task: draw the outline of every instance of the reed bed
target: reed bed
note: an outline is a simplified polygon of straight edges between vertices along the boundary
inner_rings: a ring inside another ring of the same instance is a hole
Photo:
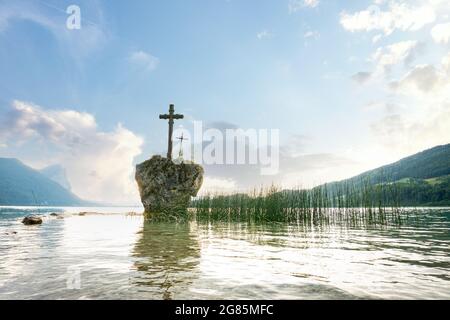
[[[279,222],[296,223],[316,225],[342,223],[359,225],[364,224],[386,225],[390,223],[401,224],[404,217],[395,183],[388,183],[372,184],[367,181],[362,181],[356,184],[325,185],[307,190],[301,189],[283,190],[273,185],[267,188],[254,189],[250,193],[229,195],[217,194],[209,194],[198,198],[192,201],[191,210],[197,220],[218,221],[237,221],[254,223],[273,222]]]

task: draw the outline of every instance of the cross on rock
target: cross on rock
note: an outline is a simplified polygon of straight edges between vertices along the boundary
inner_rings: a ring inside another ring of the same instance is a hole
[[[172,103],[169,108],[169,114],[164,114],[159,116],[159,119],[169,120],[169,124],[168,143],[168,148],[167,157],[168,159],[172,159],[172,140],[173,128],[174,120],[180,119],[184,119],[184,115],[179,114],[175,114],[174,106]]]
[[[188,140],[188,138],[185,138],[183,132],[181,136],[182,137],[177,137],[178,140],[180,140],[180,147],[179,154],[179,158],[182,158],[183,156],[183,151],[182,147],[183,143],[184,140]]]

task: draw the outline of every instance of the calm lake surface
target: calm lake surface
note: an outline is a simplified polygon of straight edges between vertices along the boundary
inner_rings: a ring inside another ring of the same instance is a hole
[[[407,221],[400,226],[351,227],[347,225],[311,226],[272,224],[251,226],[237,223],[196,223],[178,224],[145,222],[142,216],[125,214],[140,208],[0,208],[0,299],[254,299],[450,299],[450,209],[426,209],[416,214],[410,213]],[[46,215],[41,226],[23,226],[20,219],[31,212]],[[105,214],[88,214],[81,216],[73,213],[82,211],[97,211]],[[64,218],[49,216],[50,212],[63,212]]]

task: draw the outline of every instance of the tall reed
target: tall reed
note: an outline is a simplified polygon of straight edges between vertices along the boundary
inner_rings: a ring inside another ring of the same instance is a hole
[[[201,220],[222,221],[269,222],[282,222],[310,224],[314,225],[341,222],[356,224],[364,223],[373,224],[386,224],[390,222],[401,223],[401,209],[397,189],[395,183],[372,183],[367,179],[357,183],[351,182],[340,184],[323,185],[309,190],[301,189],[283,190],[274,185],[253,190],[246,194],[241,193],[229,195],[217,194],[210,194],[194,199],[191,203],[192,211],[197,219]]]

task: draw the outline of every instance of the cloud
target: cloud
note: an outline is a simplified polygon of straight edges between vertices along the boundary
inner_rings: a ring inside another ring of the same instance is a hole
[[[388,35],[392,33],[396,30],[407,31],[417,31],[436,20],[436,15],[435,8],[432,4],[428,3],[416,6],[408,4],[407,2],[395,1],[391,1],[385,11],[381,10],[379,6],[373,5],[364,10],[353,13],[342,12],[340,18],[340,22],[344,29],[352,32],[363,31],[381,31]]]
[[[235,192],[237,188],[237,184],[235,180],[228,178],[217,178],[206,176],[205,175],[203,182],[199,195],[205,195],[209,193],[213,193],[228,194],[233,193]]]
[[[395,81],[390,84],[391,89],[405,91],[409,89],[417,90],[426,93],[430,92],[440,86],[445,82],[443,75],[432,65],[419,65],[414,67],[412,71],[408,72],[404,78],[399,81]]]
[[[443,72],[448,73],[446,74],[450,75],[450,52],[445,56],[443,57],[441,61]]]
[[[446,28],[440,25],[431,26],[439,19],[446,19],[445,14],[450,11],[447,0],[418,0],[412,1],[400,0],[372,1],[376,5],[362,11],[350,12],[341,12],[340,21],[343,28],[351,32],[373,32],[372,43],[377,43],[380,39],[397,32],[395,37],[402,40],[392,44],[378,48],[368,59],[374,66],[373,70],[356,73],[351,77],[354,81],[366,84],[370,98],[373,102],[364,104],[364,111],[370,113],[369,136],[364,140],[368,146],[356,146],[345,156],[360,162],[377,166],[393,161],[431,147],[449,142],[450,130],[450,53],[443,57],[440,64],[435,61],[435,55],[421,55],[426,42],[404,39],[427,33],[428,29],[414,35],[411,31],[418,31],[430,26],[435,42],[446,44]],[[413,64],[420,54],[421,64]],[[425,61],[427,57],[432,57],[432,61]]]
[[[230,137],[225,134],[227,129],[239,129],[244,131],[234,131],[241,138],[247,137],[251,134],[237,124],[221,121],[204,123],[202,127],[204,133],[208,129],[214,129],[222,134],[215,134],[214,140],[219,142],[218,147],[222,147],[223,152],[219,152],[216,159],[224,159],[222,161],[212,164],[203,158],[203,165],[205,172],[205,181],[200,194],[217,191],[224,192],[246,192],[261,186],[269,186],[273,183],[281,187],[289,188],[297,186],[310,187],[330,180],[341,179],[358,172],[361,167],[355,165],[355,161],[341,154],[336,154],[320,152],[308,152],[309,147],[314,145],[311,137],[300,134],[291,134],[279,147],[279,152],[274,152],[274,147],[279,144],[271,139],[254,139],[238,140],[245,143],[246,149],[246,164],[236,164],[236,150],[235,148],[233,164],[226,164],[227,152],[227,145]],[[211,141],[197,142],[194,136],[194,128],[183,127],[185,137],[189,137],[184,146],[184,154],[187,159],[191,158],[188,154],[189,149],[205,150],[211,143]],[[272,160],[262,164],[260,156],[255,163],[249,163],[250,156],[249,151],[254,151],[257,155],[265,154]],[[267,169],[271,164],[280,169],[271,175],[263,175],[263,169]],[[180,146],[177,141],[174,146],[175,153],[179,150]],[[180,135],[182,131],[175,130],[174,136]]]
[[[133,178],[134,168],[133,164],[134,158],[140,154],[143,142],[141,138],[120,124],[111,132],[104,132],[99,130],[95,119],[91,114],[70,110],[47,110],[31,103],[20,101],[14,101],[8,111],[0,114],[0,142],[15,146],[15,152],[20,155],[20,160],[35,167],[59,164],[67,170],[67,175],[74,193],[85,199],[118,204],[138,203],[137,189]]]
[[[63,51],[72,57],[78,62],[90,54],[104,45],[110,39],[109,35],[102,26],[104,24],[103,19],[103,14],[98,1],[89,1],[89,16],[94,17],[97,22],[93,22],[84,18],[84,11],[82,11],[81,22],[81,29],[75,30],[69,30],[66,26],[66,20],[68,16],[64,8],[60,8],[46,5],[42,2],[18,1],[0,3],[0,32],[4,32],[9,28],[13,27],[13,23],[23,21],[29,21],[49,30]]]
[[[318,6],[319,4],[319,0],[304,0],[303,2],[305,7],[309,7],[313,8]]]
[[[305,33],[304,36],[305,39],[311,38],[318,39],[320,37],[320,33],[317,31],[309,31]]]
[[[299,156],[304,155],[307,148],[307,145],[310,145],[312,139],[308,136],[300,134],[292,134],[285,145],[280,146],[280,152],[291,157],[295,157]]]
[[[240,128],[236,124],[224,121],[214,121],[206,124],[205,128],[208,129],[210,128],[217,129],[224,133],[228,129],[236,129]]]
[[[420,151],[435,146],[449,143],[450,129],[450,104],[445,104],[436,110],[428,109],[428,117],[420,117],[396,114],[386,116],[372,124],[371,128],[374,134],[386,149],[392,152],[401,154],[402,156]]]
[[[277,174],[264,176],[260,174],[260,166],[247,164],[241,165],[204,165],[205,171],[205,176],[218,183],[209,185],[209,188],[203,187],[201,188],[209,191],[213,191],[215,187],[228,189],[232,192],[245,192],[261,186],[269,187],[272,183],[284,188],[290,188],[299,186],[306,187],[310,187],[333,180],[342,179],[347,177],[349,170],[358,173],[357,168],[354,161],[344,156],[330,153],[302,154],[296,152],[291,154],[289,148],[280,148],[280,169]],[[224,186],[219,185],[221,181],[226,181]]]
[[[363,106],[363,109],[367,111],[381,110],[386,112],[388,114],[392,114],[401,109],[399,106],[393,103],[382,101],[371,101]]]
[[[250,139],[245,141],[247,162],[243,164],[235,164],[217,163],[213,164],[203,163],[206,179],[201,191],[202,193],[218,191],[223,192],[247,192],[262,185],[268,186],[274,183],[279,186],[288,188],[301,185],[307,187],[333,179],[345,178],[349,170],[355,170],[354,163],[351,159],[338,155],[327,153],[306,153],[307,146],[312,141],[309,137],[302,135],[291,135],[285,144],[281,145],[278,152],[279,157],[275,158],[277,153],[273,153],[273,145],[268,141],[261,141],[257,142]],[[249,163],[248,153],[251,149],[259,155],[261,144],[269,144],[268,150],[264,151],[272,158],[273,162],[279,163],[279,171],[272,175],[262,175],[262,169],[269,166],[260,162],[253,164]],[[219,158],[224,160],[227,155],[227,147],[228,137],[224,134],[226,129],[240,129],[236,124],[220,121],[207,124],[203,129],[214,129],[224,135],[214,137],[219,140],[222,148]],[[201,151],[211,143],[205,141],[197,146]],[[189,139],[185,148],[189,149],[194,139]],[[245,137],[245,133],[241,132],[238,136]],[[178,150],[179,145],[175,145],[174,150]]]
[[[372,54],[369,60],[375,64],[374,71],[370,72],[366,71],[362,71],[355,74],[350,78],[354,81],[362,85],[372,78],[377,79],[387,77],[395,66],[400,65],[408,66],[423,50],[424,44],[420,42],[412,40],[407,41],[403,41],[379,48]]]
[[[371,78],[372,74],[371,72],[358,72],[352,76],[352,80],[360,84],[364,84],[365,83]]]
[[[269,39],[273,37],[273,34],[270,32],[266,30],[264,30],[260,32],[256,35],[259,40],[265,39]]]
[[[375,35],[372,39],[372,43],[376,44],[377,43],[381,40],[383,36],[382,34],[377,34],[379,35]]]
[[[433,39],[436,43],[443,44],[448,44],[450,41],[450,23],[447,23],[443,24],[438,24],[431,29],[431,34]]]
[[[380,145],[386,148],[387,152],[405,154],[410,154],[436,145],[449,143],[450,133],[450,72],[447,71],[450,55],[443,57],[441,65],[421,64],[412,67],[400,80],[390,82],[388,87],[392,90],[389,98],[396,101],[400,106],[372,124],[372,131],[379,140]]]
[[[152,71],[156,69],[159,64],[159,59],[156,57],[150,54],[143,51],[135,51],[130,54],[129,59],[130,62],[138,66],[143,68],[148,71]]]
[[[47,113],[43,112],[41,108],[33,104],[20,101],[13,101],[12,107],[0,121],[1,124],[0,137],[15,137],[19,140],[32,138],[38,136],[46,140],[57,141],[62,139],[73,142],[77,140],[77,131],[88,131],[95,130],[95,120],[91,115],[68,110],[56,112],[52,111]]]
[[[294,13],[304,8],[314,8],[318,6],[320,2],[319,0],[289,0],[288,6],[289,12],[290,13]]]
[[[417,41],[409,40],[411,41],[402,41],[385,47],[381,47],[377,49],[375,53],[371,56],[370,60],[377,64],[377,71],[385,73],[390,71],[392,67],[400,63],[406,64],[412,62],[420,51],[422,50],[422,44]]]
[[[407,95],[414,95],[418,96],[426,94],[431,95],[433,99],[446,99],[450,98],[450,53],[442,58],[440,67],[429,64],[425,64],[417,65],[398,81],[392,81],[389,85],[390,88],[395,91]]]

